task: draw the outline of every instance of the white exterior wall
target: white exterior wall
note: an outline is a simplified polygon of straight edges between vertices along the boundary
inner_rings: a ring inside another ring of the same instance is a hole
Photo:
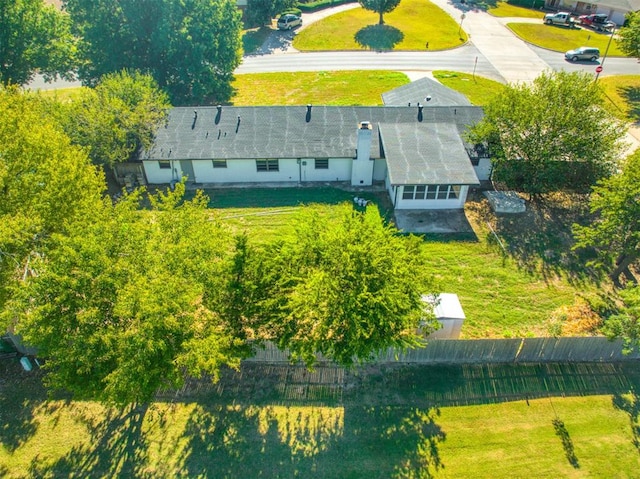
[[[481,158],[478,165],[474,167],[475,172],[479,180],[486,181],[490,179],[492,168],[491,160],[488,158]]]
[[[302,162],[300,170],[300,181],[304,182],[309,181],[329,182],[332,181],[347,181],[351,180],[352,158],[330,158],[328,161],[329,169],[315,169],[315,159],[301,159]]]
[[[439,200],[411,200],[402,198],[403,190],[403,186],[398,186],[397,201],[395,205],[395,209],[456,209],[463,208],[467,197],[468,190],[468,186],[461,186],[459,198],[455,199]]]
[[[149,160],[151,161],[142,161],[147,179],[149,184],[169,184],[174,178],[181,179],[182,173],[180,166],[180,163],[177,159],[172,162],[175,172],[172,178],[172,169],[160,169],[158,161]]]
[[[373,181],[382,181],[386,179],[387,175],[387,171],[386,160],[382,159],[374,159],[373,176]]]

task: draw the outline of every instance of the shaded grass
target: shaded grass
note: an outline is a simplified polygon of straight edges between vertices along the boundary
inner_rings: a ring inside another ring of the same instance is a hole
[[[626,120],[633,122],[640,122],[640,75],[619,75],[615,76],[602,77],[598,80],[612,106],[612,113]]]
[[[502,1],[498,1],[494,5],[490,5],[487,9],[488,13],[496,17],[512,17],[533,18],[537,18],[541,19],[544,18],[544,13],[537,9],[527,8],[515,5]]]
[[[565,27],[544,25],[541,20],[540,24],[524,23],[510,23],[506,26],[511,29],[514,33],[524,40],[535,45],[555,51],[562,52],[582,46],[596,47],[600,49],[601,54],[603,56],[610,38],[608,34],[600,33],[585,29],[572,29]],[[611,44],[608,52],[608,56],[625,56],[618,47],[614,38]]]
[[[261,477],[372,478],[459,478],[570,477],[576,472],[567,455],[569,445],[584,477],[634,477],[640,462],[636,439],[638,397],[628,392],[639,385],[634,365],[587,364],[583,365],[455,366],[374,366],[336,376],[333,367],[320,365],[315,373],[298,366],[245,364],[239,373],[225,372],[217,387],[205,382],[195,383],[180,395],[171,395],[150,404],[119,410],[91,402],[47,400],[44,392],[32,389],[32,384],[3,375],[7,389],[0,389],[2,411],[24,408],[28,413],[29,432],[20,434],[14,415],[1,415],[0,469],[7,478],[36,477],[184,477],[247,478]],[[298,392],[322,385],[337,387],[343,394],[329,405],[312,399],[296,400]],[[592,396],[593,386],[608,392]],[[499,395],[511,388],[516,392],[512,397]],[[19,444],[8,450],[7,443]],[[558,417],[562,423],[559,437]]]
[[[237,75],[232,85],[236,92],[232,104],[246,106],[275,105],[303,105],[307,104],[326,105],[362,105],[371,106],[382,105],[381,94],[410,82],[407,76],[401,72],[378,71],[345,71],[247,74]]]
[[[440,50],[456,47],[466,42],[467,36],[463,29],[458,35],[459,27],[458,23],[442,10],[430,2],[422,0],[403,0],[393,12],[384,15],[385,25],[396,28],[402,35],[402,40],[396,43],[390,39],[382,39],[382,45],[392,45],[392,50],[425,50],[428,42],[428,50]],[[363,46],[357,43],[356,36],[359,31],[378,22],[378,14],[359,8],[355,8],[332,16],[310,25],[294,37],[293,46],[300,51],[363,50]]]
[[[263,27],[244,30],[242,37],[243,51],[245,55],[252,53],[260,47],[271,33],[273,31],[269,28],[263,25]]]
[[[502,92],[505,87],[502,83],[482,77],[470,75],[471,74],[449,71],[437,71],[433,71],[433,76],[445,86],[461,93],[465,95],[473,105],[483,106],[488,104],[494,97]]]

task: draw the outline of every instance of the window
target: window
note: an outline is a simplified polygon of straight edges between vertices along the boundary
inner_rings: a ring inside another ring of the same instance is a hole
[[[403,199],[413,199],[414,197],[415,186],[409,185],[405,185],[403,189]]]
[[[439,185],[438,188],[437,199],[447,199],[448,195],[448,189],[449,189],[448,185]]]
[[[223,159],[214,159],[213,161],[212,159],[213,167],[214,168],[227,168],[227,160]]]
[[[327,159],[315,159],[315,169],[328,169],[329,167],[329,160]]]
[[[428,188],[426,196],[427,201],[428,200],[432,200],[436,198],[437,186],[438,185],[429,185]]]
[[[421,200],[425,198],[426,187],[427,189],[426,185],[417,185],[416,187],[414,199]]]
[[[267,160],[256,160],[256,166],[258,172],[273,171],[279,171],[279,163],[277,159],[271,159]]]
[[[157,162],[160,169],[171,169],[171,164],[169,160],[161,160]]]
[[[448,199],[456,199],[460,197],[460,190],[462,188],[458,185],[451,185],[449,191]]]

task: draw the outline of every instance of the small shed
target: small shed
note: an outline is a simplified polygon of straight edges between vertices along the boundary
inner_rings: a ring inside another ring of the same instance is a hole
[[[457,295],[452,293],[441,293],[437,296],[429,295],[422,296],[423,301],[434,305],[434,313],[437,320],[441,325],[441,328],[429,335],[427,339],[459,339],[461,330],[465,317],[465,315]]]

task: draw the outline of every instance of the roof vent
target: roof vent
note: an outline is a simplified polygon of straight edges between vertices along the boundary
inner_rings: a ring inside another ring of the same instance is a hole
[[[419,103],[417,104],[418,110],[418,116],[417,118],[419,122],[422,122],[423,120],[423,106]]]
[[[310,122],[311,118],[311,112],[312,106],[311,104],[307,104],[306,108],[307,108],[305,120],[307,123]]]
[[[191,128],[194,129],[195,127],[198,115],[198,113],[195,109],[194,112],[194,116],[192,126]]]
[[[222,106],[221,105],[217,105],[216,107],[217,111],[215,118],[215,123],[216,125],[219,124],[221,117],[222,110]]]
[[[238,133],[239,127],[241,122],[241,118],[239,115],[237,118],[236,133]]]

